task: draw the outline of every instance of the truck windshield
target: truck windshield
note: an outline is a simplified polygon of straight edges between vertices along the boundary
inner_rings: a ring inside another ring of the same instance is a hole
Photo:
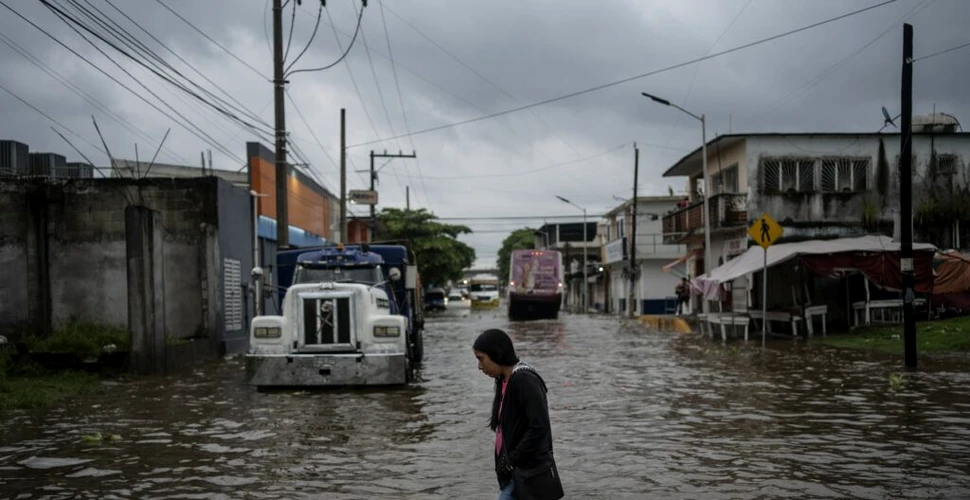
[[[367,284],[371,285],[380,282],[384,280],[383,273],[380,266],[372,267],[338,268],[333,268],[313,267],[302,265],[298,267],[294,280],[294,284],[305,283],[332,282],[349,282]]]
[[[497,286],[489,284],[471,284],[471,291],[476,292],[497,291]]]

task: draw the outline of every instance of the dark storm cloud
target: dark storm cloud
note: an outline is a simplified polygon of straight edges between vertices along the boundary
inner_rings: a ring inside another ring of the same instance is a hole
[[[757,47],[618,86],[490,120],[350,149],[349,187],[364,187],[365,177],[352,170],[368,168],[368,150],[418,150],[419,160],[395,160],[381,171],[381,203],[386,206],[404,205],[404,186],[411,186],[411,205],[429,207],[441,216],[582,213],[554,198],[560,194],[598,214],[631,192],[634,140],[641,148],[641,191],[656,195],[683,188],[683,180],[659,177],[668,166],[701,142],[697,121],[640,97],[641,90],[655,93],[708,117],[708,137],[733,131],[870,131],[881,126],[881,105],[898,112],[902,18],[911,13],[918,56],[967,42],[964,26],[970,15],[970,4],[959,0],[898,0],[886,7]],[[874,2],[612,0],[596,2],[451,2],[408,0],[387,1],[384,14],[402,96],[398,97],[378,2],[372,0],[363,15],[363,32],[343,64],[323,72],[292,75],[289,89],[310,129],[287,99],[287,123],[294,145],[307,156],[330,189],[338,186],[339,108],[347,109],[349,145],[405,133],[402,105],[411,131],[472,118],[672,65],[861,8]],[[199,151],[211,147],[141,101],[2,8],[0,30],[136,126],[142,134],[130,131],[0,44],[0,83],[99,146],[91,121],[94,113],[115,155],[132,157],[134,143],[147,152],[172,127],[162,158],[195,164]],[[113,2],[269,124],[273,118],[267,0],[208,1],[162,0],[256,69],[240,64],[154,1]],[[917,63],[914,73],[915,113],[927,113],[933,108],[966,117],[967,51],[959,51]],[[108,52],[168,102],[240,158],[253,134],[205,109],[115,53]],[[36,150],[53,150],[77,157],[49,128],[51,123],[0,90],[0,136],[26,141]],[[331,0],[315,40],[298,67],[325,65],[339,57],[330,18],[345,48],[355,27],[356,13],[349,0]],[[134,84],[37,2],[7,2],[142,94]],[[525,223],[469,221],[480,233],[462,238],[491,260],[506,230]],[[316,20],[316,2],[305,0],[297,13],[293,53],[302,48]],[[521,175],[467,178],[471,176],[516,174],[595,155],[591,160]],[[463,66],[400,20],[399,15],[472,68]],[[238,168],[238,159],[213,151],[217,168]],[[69,136],[93,160],[106,165],[104,154]],[[199,82],[213,88],[152,42],[158,52]],[[90,2],[120,20],[105,0]],[[149,40],[131,24],[130,32]]]

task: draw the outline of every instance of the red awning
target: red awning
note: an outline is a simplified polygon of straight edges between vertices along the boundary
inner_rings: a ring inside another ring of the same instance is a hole
[[[689,252],[683,256],[672,262],[668,264],[663,266],[662,268],[665,273],[670,273],[673,268],[683,263],[687,260],[691,258],[700,254],[701,249],[696,249]]]

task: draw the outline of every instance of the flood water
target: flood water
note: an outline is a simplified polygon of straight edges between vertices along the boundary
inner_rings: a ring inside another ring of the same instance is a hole
[[[493,436],[486,427],[493,383],[478,371],[469,346],[477,334],[488,327],[506,328],[514,337],[521,358],[534,364],[547,381],[557,460],[569,498],[597,499],[914,498],[970,498],[970,371],[965,363],[931,363],[893,387],[889,374],[900,371],[901,361],[776,341],[762,354],[759,341],[724,345],[691,335],[659,334],[614,318],[563,315],[560,320],[509,324],[501,312],[451,311],[428,321],[423,381],[407,389],[390,390],[260,393],[245,385],[241,359],[215,363],[178,377],[122,382],[53,410],[15,414],[4,421],[0,436],[0,498],[248,499],[283,498],[370,499],[493,499],[497,492],[492,460]],[[92,445],[81,438],[96,432],[121,438]]]

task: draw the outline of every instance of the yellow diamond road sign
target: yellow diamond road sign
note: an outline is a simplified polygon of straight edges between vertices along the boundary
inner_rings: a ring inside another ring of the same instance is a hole
[[[755,242],[766,249],[779,239],[783,233],[783,228],[773,219],[767,213],[763,213],[748,229],[748,233]]]

